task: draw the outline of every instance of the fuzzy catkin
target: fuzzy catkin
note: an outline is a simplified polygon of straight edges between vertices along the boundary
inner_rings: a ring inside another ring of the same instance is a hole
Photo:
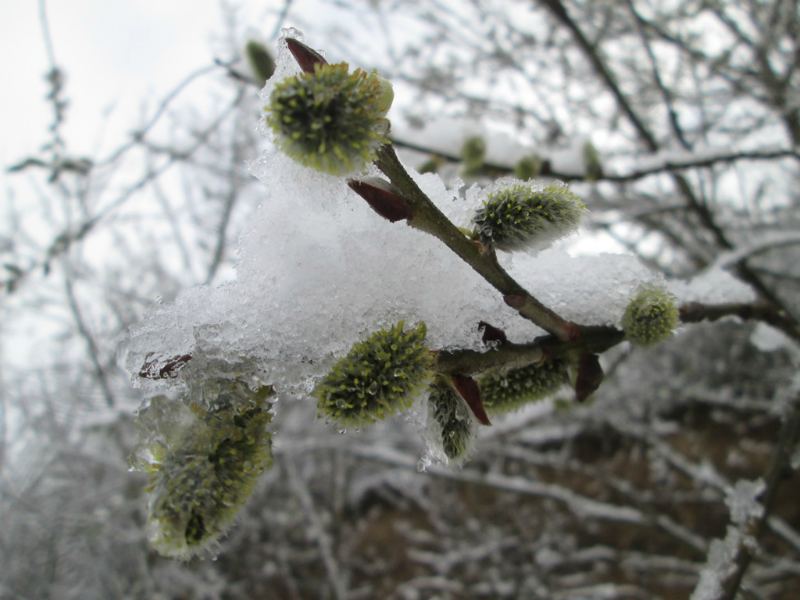
[[[251,494],[258,478],[272,463],[271,435],[266,428],[272,418],[267,398],[272,392],[271,388],[264,387],[252,393],[248,406],[223,400],[211,409],[198,404],[183,408],[179,419],[181,426],[174,428],[169,436],[150,448],[148,466],[150,499],[148,507],[148,529],[150,542],[159,553],[169,557],[189,558],[213,544],[228,528]],[[155,402],[176,402],[160,397]],[[167,410],[167,419],[178,413]]]
[[[462,459],[468,454],[475,436],[475,423],[465,403],[446,382],[439,380],[430,387],[428,400],[430,413],[435,425],[433,434],[446,457],[452,461],[458,461]]]
[[[541,248],[576,229],[585,210],[585,206],[578,196],[571,192],[565,185],[553,184],[540,188],[531,184],[520,183],[505,187],[491,194],[473,217],[474,227],[474,236],[486,245],[507,251],[520,250],[526,248]]]
[[[482,377],[479,381],[483,403],[486,410],[489,414],[499,414],[515,410],[528,403],[541,400],[559,389],[568,379],[566,362],[555,359]]]
[[[393,98],[391,85],[376,74],[357,69],[350,74],[347,63],[315,65],[313,72],[306,72],[291,76],[278,83],[273,90],[266,108],[266,120],[275,135],[277,144],[281,150],[298,162],[313,169],[334,175],[344,175],[361,169],[375,157],[378,146],[387,142],[388,122],[385,117]]]
[[[385,418],[410,407],[415,393],[428,381],[432,362],[430,353],[425,345],[426,328],[423,322],[406,330],[402,321],[391,327],[375,332],[368,338],[355,344],[346,356],[337,362],[314,390],[319,414],[329,418],[344,426],[364,426]]]
[[[654,287],[647,287],[639,290],[629,303],[622,318],[622,326],[628,340],[635,344],[643,346],[654,345],[669,338],[679,322],[680,318],[678,308],[672,295],[662,289]]]

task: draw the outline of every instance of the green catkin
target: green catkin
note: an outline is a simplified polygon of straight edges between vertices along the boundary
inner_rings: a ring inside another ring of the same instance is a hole
[[[277,145],[289,156],[307,167],[334,175],[344,175],[360,169],[375,158],[378,147],[388,141],[388,122],[385,117],[393,98],[391,85],[376,74],[357,69],[350,74],[347,63],[315,65],[313,72],[302,73],[286,78],[275,86],[266,109],[266,122],[275,134]]]
[[[482,400],[487,413],[496,415],[515,410],[528,403],[540,400],[555,392],[568,381],[567,364],[563,361],[554,359],[499,373],[486,375],[479,380]]]
[[[423,322],[406,330],[402,321],[391,327],[373,333],[369,338],[355,344],[346,356],[335,364],[314,390],[319,414],[333,420],[342,426],[362,426],[370,424],[409,408],[415,395],[429,379],[432,362],[431,354],[425,345],[426,328]]]
[[[445,381],[436,381],[429,390],[429,407],[430,413],[436,425],[434,434],[446,457],[452,461],[458,461],[462,459],[468,454],[475,436],[475,423],[469,412],[468,408],[463,401]]]
[[[509,186],[491,194],[474,216],[474,236],[484,244],[508,251],[517,250],[527,247],[540,247],[574,230],[578,225],[581,217],[585,211],[585,204],[563,184],[552,184],[540,189],[533,185],[520,183]]]
[[[541,159],[535,155],[530,155],[519,160],[514,167],[514,176],[520,180],[525,181],[536,178],[540,174],[542,166]]]
[[[151,544],[160,553],[166,556],[187,559],[212,545],[228,528],[251,494],[258,478],[272,464],[271,435],[266,429],[272,418],[267,400],[272,388],[265,387],[253,393],[249,405],[233,404],[223,400],[211,409],[194,403],[186,413],[190,414],[177,439],[167,440],[151,449],[151,460],[148,466],[150,499],[148,509],[148,530]]]
[[[656,344],[669,338],[679,322],[679,312],[674,297],[667,292],[656,287],[647,287],[639,290],[629,303],[622,318],[622,326],[628,340],[637,345],[647,346]]]
[[[481,137],[475,136],[467,139],[463,144],[461,150],[461,156],[463,164],[463,172],[467,175],[474,175],[478,173],[485,163],[486,149],[486,143]]]

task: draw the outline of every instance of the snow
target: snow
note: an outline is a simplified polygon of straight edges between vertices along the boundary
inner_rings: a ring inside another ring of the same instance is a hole
[[[744,542],[744,537],[741,531],[735,527],[729,527],[725,539],[712,541],[705,565],[701,572],[698,583],[689,600],[719,600],[723,591],[723,583],[731,574],[734,567],[734,561],[740,547]]]
[[[753,547],[757,542],[744,531],[748,524],[764,515],[764,507],[757,500],[766,487],[762,479],[753,481],[741,480],[727,490],[725,502],[730,511],[732,525],[728,526],[726,536],[723,540],[712,540],[705,565],[701,571],[699,579],[690,600],[719,600],[724,590],[724,583],[735,573],[737,556],[741,551],[743,546]]]
[[[759,479],[753,481],[741,480],[736,483],[734,487],[727,490],[725,502],[729,509],[731,517],[731,521],[738,526],[743,526],[753,520],[760,518],[764,512],[764,507],[759,503],[758,498],[763,492],[765,488],[763,480]]]
[[[538,253],[535,259],[523,254],[500,255],[500,261],[519,282],[543,303],[567,319],[582,323],[601,325],[618,325],[627,304],[641,285],[658,285],[662,278],[650,270],[637,259],[629,255],[604,253],[590,256],[573,256],[559,246]]]
[[[800,235],[796,232],[780,232],[780,231],[760,236],[759,238],[751,240],[733,250],[719,255],[715,263],[718,268],[726,268],[733,267],[744,259],[770,250],[774,248],[779,248],[783,246],[800,245]]]
[[[791,339],[787,337],[784,333],[765,323],[758,323],[751,334],[750,341],[757,349],[763,352],[774,352],[780,350],[791,350],[795,346]]]
[[[699,302],[707,304],[729,303],[746,303],[753,302],[756,298],[755,294],[750,287],[722,268],[711,267],[689,280],[674,280],[669,282],[669,291],[676,296],[680,303]]]
[[[485,161],[490,164],[504,166],[510,168],[523,158],[536,155],[549,161],[552,169],[556,172],[581,177],[586,171],[584,148],[588,138],[577,136],[560,146],[531,145],[522,141],[508,132],[494,129],[489,125],[476,122],[474,118],[458,117],[443,117],[420,123],[415,123],[400,121],[393,125],[393,137],[400,142],[405,142],[447,155],[458,156],[465,141],[472,137],[479,137],[484,140],[486,147]]]
[[[135,382],[149,393],[160,393],[205,369],[227,378],[234,364],[236,374],[274,385],[279,398],[305,398],[333,361],[370,332],[401,320],[427,323],[429,348],[483,348],[477,324],[484,319],[505,330],[512,341],[528,341],[542,332],[503,303],[502,296],[437,239],[400,223],[392,224],[380,218],[339,178],[319,173],[302,166],[276,150],[262,122],[265,141],[262,155],[252,164],[252,173],[263,182],[263,200],[238,243],[236,279],[221,285],[196,287],[181,294],[173,304],[155,306],[147,319],[133,328],[121,358]],[[632,256],[611,254],[572,257],[559,245],[535,255],[530,253],[502,254],[498,259],[534,296],[567,318],[586,324],[618,324],[630,298],[642,284],[658,283],[659,278]],[[468,225],[469,218],[485,197],[488,190],[474,185],[466,191],[458,180],[449,190],[436,174],[419,175],[411,174],[438,207],[458,225]],[[146,360],[164,360],[186,354],[192,355],[189,366],[172,379],[142,380],[137,374]],[[298,69],[283,43],[276,58],[276,81]],[[267,97],[274,82],[270,79],[261,95]]]

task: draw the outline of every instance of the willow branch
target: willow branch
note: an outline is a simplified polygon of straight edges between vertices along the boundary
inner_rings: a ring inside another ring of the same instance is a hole
[[[516,309],[520,315],[562,340],[570,339],[579,334],[579,326],[564,319],[544,305],[526,290],[499,265],[493,252],[487,252],[467,237],[442,213],[416,184],[400,162],[392,146],[385,145],[379,150],[376,165],[389,179],[409,204],[412,214],[408,221],[409,225],[437,237],[503,295],[506,303]]]
[[[685,303],[680,308],[681,321],[685,323],[694,323],[704,321],[715,321],[724,317],[731,316],[737,317],[743,320],[757,320],[771,325],[793,339],[800,341],[800,327],[793,318],[771,304],[765,302],[745,303],[725,303],[713,305],[696,302]]]
[[[541,157],[539,176],[555,178],[566,182],[577,181],[603,181],[613,183],[629,183],[655,175],[670,174],[679,171],[706,168],[743,161],[770,161],[788,158],[800,160],[800,152],[790,148],[767,148],[735,151],[720,151],[716,153],[707,153],[688,154],[665,159],[652,165],[635,168],[619,173],[609,173],[606,168],[599,176],[589,177],[586,173],[560,170],[554,167],[551,160],[545,156]],[[451,163],[459,163],[463,160],[457,153],[447,152],[395,137],[391,140],[394,146],[437,156]],[[509,174],[513,172],[513,166],[489,161],[483,165],[487,172],[502,174]]]

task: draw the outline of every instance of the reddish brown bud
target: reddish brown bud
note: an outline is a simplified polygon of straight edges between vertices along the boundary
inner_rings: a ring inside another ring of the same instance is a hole
[[[305,72],[313,72],[315,64],[327,64],[327,61],[316,51],[293,38],[287,38],[286,41],[288,48],[300,67]]]
[[[372,177],[359,180],[352,179],[348,181],[348,186],[365,200],[374,211],[391,222],[395,222],[405,219],[410,219],[413,215],[410,205],[405,198],[398,194],[390,184],[379,178]]]
[[[485,410],[481,398],[479,385],[471,377],[463,375],[455,374],[451,377],[454,386],[456,390],[465,401],[475,416],[481,424],[489,426],[491,423]]]
[[[599,361],[598,355],[594,354],[584,353],[579,357],[577,368],[577,375],[575,383],[575,389],[576,401],[580,403],[586,400],[592,393],[598,389],[602,382],[604,377],[604,373]]]
[[[504,302],[509,306],[518,310],[524,306],[527,297],[523,294],[508,294],[503,296]]]
[[[565,326],[564,331],[567,341],[575,341],[579,340],[582,336],[582,332],[580,326],[573,322],[568,322]]]

